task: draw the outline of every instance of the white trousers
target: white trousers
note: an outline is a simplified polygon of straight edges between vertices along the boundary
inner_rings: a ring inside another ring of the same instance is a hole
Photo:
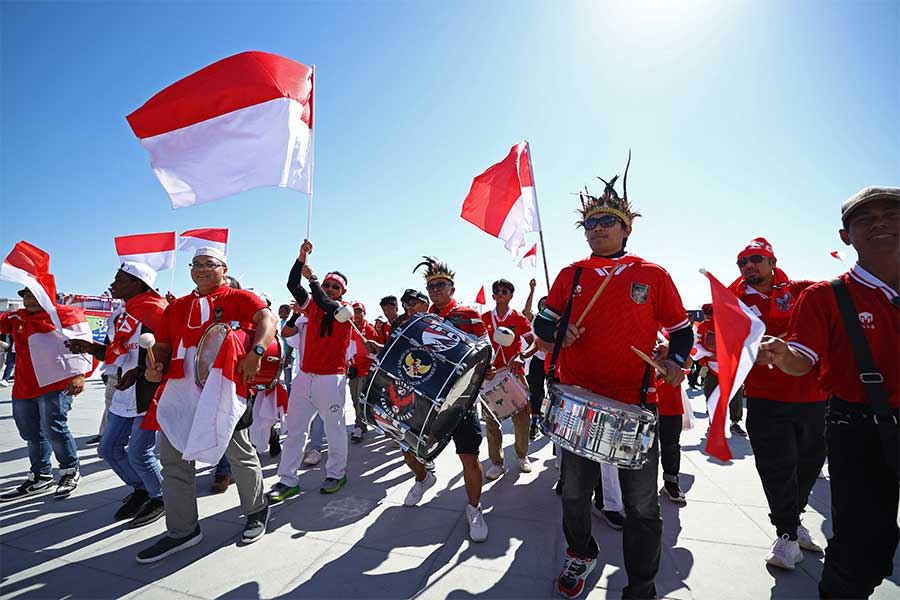
[[[324,422],[325,432],[329,445],[326,466],[326,477],[339,479],[345,475],[348,452],[348,435],[345,421],[344,410],[347,397],[347,375],[319,375],[306,373],[301,371],[293,381],[285,422],[288,432],[283,444],[278,473],[280,482],[291,487],[299,484],[298,470],[300,466],[310,424],[315,415],[319,414]]]
[[[624,508],[622,500],[621,490],[619,478],[619,469],[612,465],[605,463],[601,463],[601,474],[603,494],[603,502],[604,510],[619,512],[623,512]]]

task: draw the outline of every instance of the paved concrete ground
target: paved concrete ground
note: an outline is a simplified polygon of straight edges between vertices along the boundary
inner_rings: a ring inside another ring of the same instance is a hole
[[[75,402],[70,421],[82,461],[83,481],[74,496],[58,502],[45,495],[0,506],[0,567],[2,574],[1,598],[358,598],[550,598],[565,548],[558,497],[551,491],[557,477],[548,440],[541,438],[532,446],[533,474],[519,474],[515,468],[500,480],[485,485],[483,504],[491,535],[484,544],[469,543],[464,515],[465,496],[457,458],[448,450],[437,459],[438,482],[417,509],[401,506],[412,479],[399,454],[382,436],[371,436],[361,445],[351,445],[347,487],[330,497],[317,493],[324,471],[316,466],[301,475],[302,495],[273,508],[268,535],[248,548],[238,543],[243,523],[234,486],[224,495],[210,496],[211,470],[204,467],[197,479],[203,543],[151,566],[137,565],[133,556],[165,531],[163,520],[139,530],[127,530],[110,519],[128,491],[84,441],[96,432],[103,403],[101,383],[95,379]],[[809,553],[796,571],[789,573],[765,567],[764,556],[774,534],[747,440],[731,440],[735,459],[727,467],[713,462],[700,452],[706,427],[702,396],[693,398],[699,426],[683,435],[682,485],[690,502],[680,509],[661,499],[664,520],[663,553],[657,587],[661,596],[680,599],[813,598],[822,565],[822,556]],[[618,598],[625,583],[620,535],[598,521],[593,528],[601,547],[600,563],[591,578],[589,598]],[[28,468],[26,452],[15,430],[8,387],[0,390],[0,491],[5,491],[23,480]],[[828,481],[817,481],[804,522],[822,544],[831,530]],[[875,593],[876,599],[900,598],[900,567]],[[267,486],[275,482],[276,462],[266,455],[262,458]],[[505,437],[507,460],[514,466],[511,428]]]

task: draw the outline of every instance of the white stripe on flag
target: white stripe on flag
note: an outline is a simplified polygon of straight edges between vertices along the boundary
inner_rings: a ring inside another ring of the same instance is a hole
[[[40,283],[31,273],[5,262],[0,265],[0,279],[11,281],[23,285],[32,292],[40,305],[50,316],[52,322],[58,330],[62,330],[62,326],[56,308],[56,298],[51,299],[44,288]]]

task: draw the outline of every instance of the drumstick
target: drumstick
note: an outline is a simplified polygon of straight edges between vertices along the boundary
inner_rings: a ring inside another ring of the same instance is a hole
[[[648,364],[656,369],[658,373],[664,376],[667,375],[667,371],[658,363],[640,350],[633,346],[630,346],[631,350],[636,354],[643,360]]]
[[[586,316],[591,309],[602,292],[614,276],[611,274],[606,277],[593,296],[575,324],[576,328],[580,327]]]
[[[153,363],[155,369],[156,361],[152,349],[156,342],[154,334],[149,332],[147,332],[140,335],[139,340],[139,346],[147,350],[150,361],[152,365]]]

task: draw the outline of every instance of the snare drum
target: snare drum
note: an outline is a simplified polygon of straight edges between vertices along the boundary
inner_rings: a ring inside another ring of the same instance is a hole
[[[224,323],[214,323],[208,327],[200,339],[195,357],[195,381],[198,387],[203,387],[226,337],[230,334],[236,335],[247,352],[253,346],[254,334]],[[278,382],[278,377],[284,365],[285,352],[283,339],[277,333],[260,361],[260,367],[258,373],[248,385],[248,389],[252,391],[271,390]]]
[[[484,338],[475,339],[438,316],[430,313],[419,313],[409,319],[394,332],[373,365],[363,385],[364,391],[358,401],[364,406],[367,423],[398,441],[403,449],[411,452],[423,462],[434,458],[449,443],[453,432],[474,404],[492,355],[490,343]]]
[[[528,389],[519,378],[507,369],[503,369],[490,381],[485,383],[481,391],[481,401],[483,406],[493,414],[497,421],[501,421],[514,415],[529,406],[530,400]]]
[[[564,449],[593,461],[611,464],[619,468],[634,470],[642,468],[648,459],[647,455],[654,442],[656,417],[651,411],[598,395],[576,385],[552,384],[542,412],[546,434]]]

